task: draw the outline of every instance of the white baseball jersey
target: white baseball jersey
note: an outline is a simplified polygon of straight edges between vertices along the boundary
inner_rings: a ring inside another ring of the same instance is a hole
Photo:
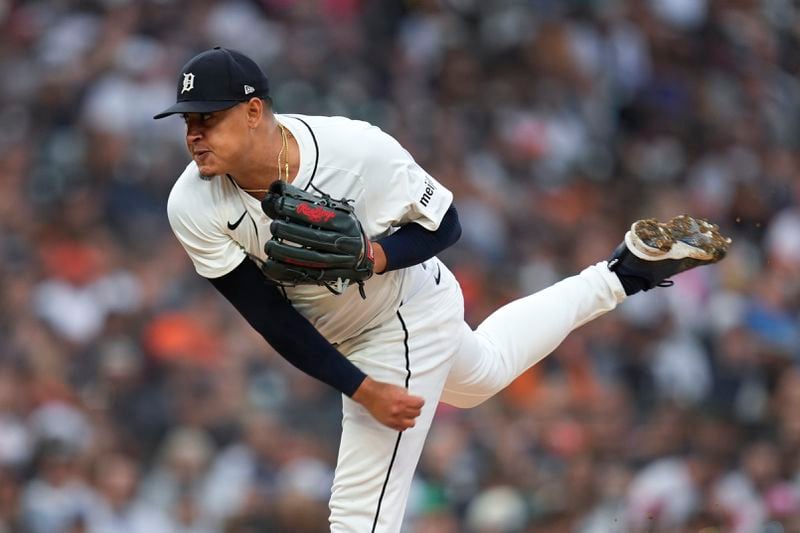
[[[390,234],[395,227],[414,221],[429,230],[435,231],[452,201],[452,193],[421,168],[396,140],[372,124],[340,117],[317,117],[298,115],[276,115],[277,120],[290,130],[299,145],[300,158],[299,171],[292,185],[311,191],[315,188],[335,198],[352,199],[355,211],[367,234],[372,240]],[[247,253],[265,260],[264,246],[271,237],[269,226],[271,221],[262,211],[260,201],[243,191],[230,176],[200,177],[196,164],[192,161],[175,183],[168,199],[168,214],[171,227],[202,277],[213,278],[223,276],[238,266]],[[362,300],[356,287],[349,287],[342,295],[333,295],[323,287],[306,285],[287,289],[287,295],[292,303],[330,342],[337,344],[392,317],[402,300],[404,287],[411,283],[410,276],[419,275],[415,269],[404,269],[373,277],[365,283],[367,299]],[[266,176],[264,182],[265,187],[275,178]]]

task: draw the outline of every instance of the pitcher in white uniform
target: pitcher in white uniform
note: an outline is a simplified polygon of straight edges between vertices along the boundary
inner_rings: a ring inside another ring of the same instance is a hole
[[[612,256],[544,290],[499,308],[474,331],[463,320],[463,296],[454,275],[434,255],[459,239],[460,227],[451,192],[429,175],[395,139],[369,123],[342,118],[273,113],[267,77],[251,59],[236,51],[217,47],[191,58],[178,75],[177,103],[154,118],[182,114],[187,126],[186,141],[192,160],[177,180],[169,196],[168,214],[171,227],[201,276],[207,278],[281,355],[305,372],[340,390],[343,395],[343,428],[330,505],[331,532],[400,531],[412,478],[438,401],[465,408],[481,404],[552,351],[573,329],[615,308],[628,295],[653,288],[678,272],[723,258],[729,242],[710,224],[683,215],[663,224],[650,219],[636,222]],[[366,300],[354,286],[338,296],[319,286],[279,287],[267,283],[258,266],[270,237],[269,222],[259,202],[276,178],[307,190],[310,186],[333,197],[352,199],[355,211],[375,249],[375,275],[366,282]]]

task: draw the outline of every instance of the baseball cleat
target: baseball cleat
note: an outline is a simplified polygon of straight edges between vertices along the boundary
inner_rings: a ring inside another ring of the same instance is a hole
[[[608,262],[608,268],[618,274],[628,294],[658,286],[668,286],[673,283],[667,279],[674,275],[698,266],[715,263],[724,258],[731,240],[721,235],[717,226],[703,220],[680,214],[664,224],[654,219],[639,220],[633,223],[624,240],[617,248]]]

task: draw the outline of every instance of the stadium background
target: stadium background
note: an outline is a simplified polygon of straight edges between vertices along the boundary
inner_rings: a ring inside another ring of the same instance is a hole
[[[498,305],[551,283],[607,256],[633,219],[687,212],[717,221],[735,242],[723,264],[685,273],[674,287],[636,296],[612,314],[575,332],[556,352],[491,402],[467,412],[441,406],[421,460],[408,511],[407,532],[552,532],[731,531],[800,531],[800,158],[800,11],[792,0],[480,0],[43,1],[1,1],[0,8],[0,531],[113,533],[323,531],[339,427],[338,394],[288,367],[195,272],[166,225],[165,205],[170,186],[187,162],[181,120],[154,122],[150,116],[173,101],[175,73],[192,54],[216,44],[241,49],[262,63],[271,78],[278,112],[345,115],[374,122],[398,138],[429,171],[454,191],[465,234],[445,258],[459,276],[473,326]]]

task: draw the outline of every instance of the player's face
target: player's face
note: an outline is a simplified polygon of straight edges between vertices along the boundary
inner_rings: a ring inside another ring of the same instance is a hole
[[[202,176],[213,176],[228,173],[235,173],[236,164],[240,157],[243,143],[247,140],[248,128],[242,112],[242,106],[238,105],[225,110],[208,113],[187,113],[183,115],[186,126],[186,139],[187,147]]]

